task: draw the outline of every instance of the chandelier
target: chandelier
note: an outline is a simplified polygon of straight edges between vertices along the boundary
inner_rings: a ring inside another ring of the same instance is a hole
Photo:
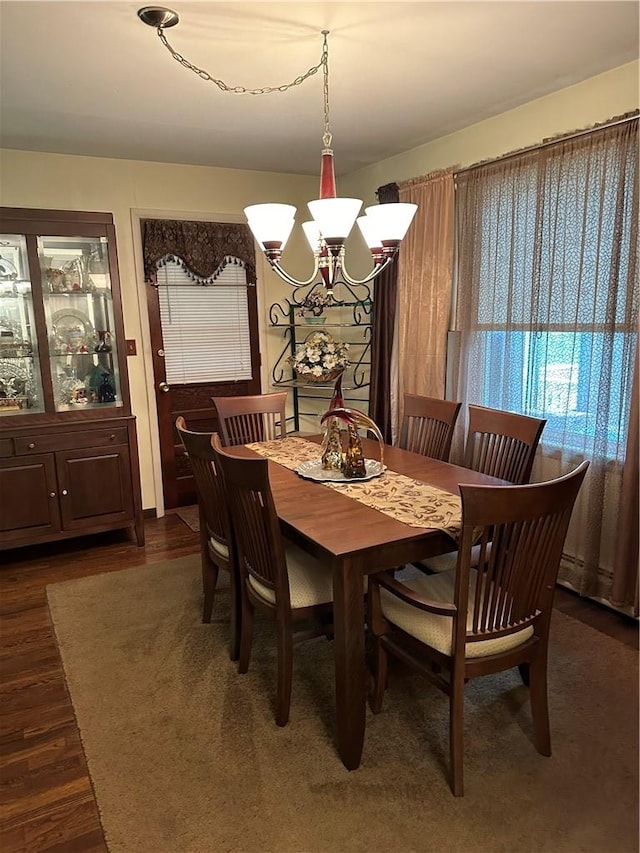
[[[373,280],[394,260],[417,209],[417,205],[406,203],[379,204],[367,207],[363,216],[359,216],[363,202],[359,199],[337,197],[330,122],[329,99],[328,30],[322,30],[323,46],[320,62],[290,83],[275,87],[248,89],[238,86],[230,86],[189,62],[169,45],[164,30],[179,23],[178,13],[163,7],[145,7],[138,10],[138,15],[143,22],[156,28],[157,35],[175,60],[207,82],[212,82],[222,90],[230,93],[259,95],[282,92],[302,83],[322,68],[323,79],[324,129],[322,139],[321,168],[319,198],[307,203],[312,219],[301,224],[314,256],[313,272],[307,280],[299,280],[290,275],[280,264],[282,253],[294,227],[296,206],[277,203],[254,204],[244,209],[248,224],[271,267],[285,281],[296,288],[309,286],[320,272],[322,282],[330,295],[338,282],[343,281],[353,286],[363,285]],[[362,279],[351,278],[345,267],[345,243],[356,222],[372,256],[373,269]]]

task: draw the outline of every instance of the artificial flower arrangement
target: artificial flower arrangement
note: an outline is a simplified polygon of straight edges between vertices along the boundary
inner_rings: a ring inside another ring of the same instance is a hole
[[[290,356],[287,360],[297,374],[314,381],[336,378],[349,364],[348,350],[350,344],[340,341],[336,341],[327,332],[319,331],[311,334],[304,343],[298,346],[294,355]]]
[[[321,316],[325,307],[336,304],[331,296],[323,289],[318,289],[307,294],[301,304],[298,313],[298,317],[304,317],[309,312],[316,317]]]

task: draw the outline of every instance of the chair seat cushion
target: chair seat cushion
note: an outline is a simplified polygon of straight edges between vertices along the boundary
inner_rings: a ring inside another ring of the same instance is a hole
[[[386,618],[395,625],[418,640],[447,655],[452,655],[452,636],[453,618],[426,612],[402,601],[387,590],[380,588],[382,610]],[[421,596],[438,602],[453,603],[454,599],[455,571],[431,575],[417,574],[401,582]],[[522,630],[506,636],[466,644],[466,658],[475,658],[501,653],[518,646],[533,635],[533,627],[529,626]],[[467,631],[471,631],[473,618],[473,600],[478,572],[472,570],[470,575],[469,590],[469,607],[467,617]]]
[[[229,559],[229,550],[226,544],[223,543],[211,536],[209,539],[209,545],[211,549],[214,553],[227,560]]]
[[[418,561],[418,565],[424,568],[431,573],[437,573],[455,570],[457,565],[458,551],[455,550],[441,555],[435,556],[422,561]],[[478,566],[480,559],[480,544],[472,548],[470,566]],[[487,558],[490,554],[491,550],[491,543],[489,543],[487,549]]]
[[[325,565],[293,544],[286,542],[286,555],[290,592],[291,607],[294,609],[326,603],[333,600],[332,574],[330,569]],[[249,575],[248,581],[252,587],[262,598],[275,605],[275,594],[273,590],[263,585],[254,577]]]

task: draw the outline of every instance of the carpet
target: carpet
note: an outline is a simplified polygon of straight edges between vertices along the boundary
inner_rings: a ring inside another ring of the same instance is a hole
[[[281,729],[274,724],[275,650],[273,623],[257,619],[250,672],[240,677],[228,656],[228,591],[222,590],[215,603],[213,623],[202,625],[199,557],[194,556],[51,585],[47,589],[49,605],[110,853],[357,853],[439,851],[507,853],[581,851],[626,853],[637,850],[638,800],[637,655],[633,650],[558,612],[554,613],[550,654],[550,706],[554,757],[544,759],[533,748],[528,696],[516,671],[469,682],[465,693],[465,798],[452,797],[445,774],[448,752],[447,697],[397,664],[391,671],[383,712],[375,717],[368,712],[362,768],[350,773],[342,766],[334,746],[332,645],[324,637],[298,646],[294,653],[294,679],[290,725]]]
[[[175,510],[175,514],[179,516],[182,521],[192,530],[196,532],[200,532],[200,527],[199,506],[197,505],[186,506]]]

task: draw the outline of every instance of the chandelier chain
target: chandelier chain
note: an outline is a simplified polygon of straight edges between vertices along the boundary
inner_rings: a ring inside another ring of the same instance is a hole
[[[165,36],[163,27],[159,26],[157,30],[158,37],[176,61],[187,69],[193,72],[203,80],[213,83],[223,91],[235,94],[263,95],[278,92],[284,92],[303,83],[323,68],[324,72],[325,114],[325,137],[328,132],[328,58],[327,31],[323,31],[324,39],[323,49],[320,61],[317,65],[311,67],[303,74],[295,78],[292,82],[272,87],[268,86],[257,88],[249,88],[229,85],[222,80],[215,78],[205,70],[191,63],[172,47]]]
[[[321,62],[323,69],[323,90],[324,112],[324,123],[323,144],[326,150],[330,148],[332,139],[332,134],[330,133],[329,112],[329,80],[328,57],[328,44],[327,37],[330,31],[322,31],[324,41]]]

